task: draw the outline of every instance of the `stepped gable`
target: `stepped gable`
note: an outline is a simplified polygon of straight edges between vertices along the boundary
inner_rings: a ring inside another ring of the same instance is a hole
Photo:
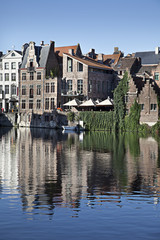
[[[143,88],[145,84],[145,82],[143,78],[141,77],[133,77],[133,80],[135,84],[136,88],[138,92],[139,94]]]

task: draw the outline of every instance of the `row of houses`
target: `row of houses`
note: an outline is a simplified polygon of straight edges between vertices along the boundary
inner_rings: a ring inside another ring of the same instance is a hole
[[[21,51],[13,50],[4,55],[0,51],[0,110],[7,111],[19,110],[20,121],[23,125],[30,124],[34,117],[38,121],[49,121],[54,119],[55,113],[55,109],[59,108],[63,108],[66,102],[73,99],[78,99],[80,102],[91,99],[95,101],[98,99],[103,100],[113,97],[113,91],[124,74],[127,70],[130,76],[129,87],[129,91],[126,97],[128,112],[135,99],[141,104],[141,122],[149,122],[152,126],[158,119],[158,106],[157,97],[159,95],[160,49],[156,48],[154,52],[138,52],[125,56],[118,48],[114,48],[114,53],[109,55],[101,54],[97,54],[93,48],[87,54],[83,54],[79,43],[73,46],[59,47],[55,47],[55,43],[51,40],[50,44],[46,44],[42,41],[38,47],[32,40],[29,44],[24,44]]]

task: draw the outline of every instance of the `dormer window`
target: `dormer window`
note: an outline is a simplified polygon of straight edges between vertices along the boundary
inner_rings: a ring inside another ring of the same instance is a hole
[[[71,58],[67,57],[67,70],[68,72],[72,72],[73,70],[73,60]]]
[[[77,68],[78,72],[82,72],[83,70],[83,64],[78,62],[77,64]]]
[[[33,67],[33,59],[30,59],[30,67]]]

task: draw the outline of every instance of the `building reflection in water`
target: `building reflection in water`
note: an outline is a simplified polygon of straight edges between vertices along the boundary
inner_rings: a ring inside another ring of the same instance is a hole
[[[160,172],[157,166],[158,157],[158,142],[153,138],[140,138],[132,135],[120,136],[116,136],[104,133],[85,133],[84,135],[70,134],[63,134],[54,130],[40,129],[31,129],[23,128],[16,131],[11,131],[9,137],[2,135],[0,139],[0,146],[2,154],[0,165],[0,174],[1,180],[6,179],[5,186],[9,188],[11,192],[15,191],[21,194],[23,212],[24,211],[29,214],[44,214],[53,215],[55,207],[72,207],[76,212],[80,210],[81,199],[88,205],[92,207],[97,204],[107,202],[105,203],[114,202],[120,204],[123,193],[129,196],[136,194],[155,197],[155,203],[157,203],[159,198],[158,194],[160,183]]]

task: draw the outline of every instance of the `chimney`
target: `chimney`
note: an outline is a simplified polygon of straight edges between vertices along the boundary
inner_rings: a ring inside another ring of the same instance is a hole
[[[103,62],[103,55],[104,54],[100,53],[98,55],[98,62],[104,63]]]
[[[119,53],[119,48],[118,47],[114,47],[114,54]]]
[[[158,47],[155,48],[155,53],[156,55],[159,54],[160,50],[160,48]]]
[[[90,49],[89,56],[90,57],[94,59],[96,58],[95,53],[95,49]]]
[[[70,55],[74,55],[74,49],[69,49],[69,53]]]
[[[44,41],[41,41],[40,44],[42,46],[44,46]]]

